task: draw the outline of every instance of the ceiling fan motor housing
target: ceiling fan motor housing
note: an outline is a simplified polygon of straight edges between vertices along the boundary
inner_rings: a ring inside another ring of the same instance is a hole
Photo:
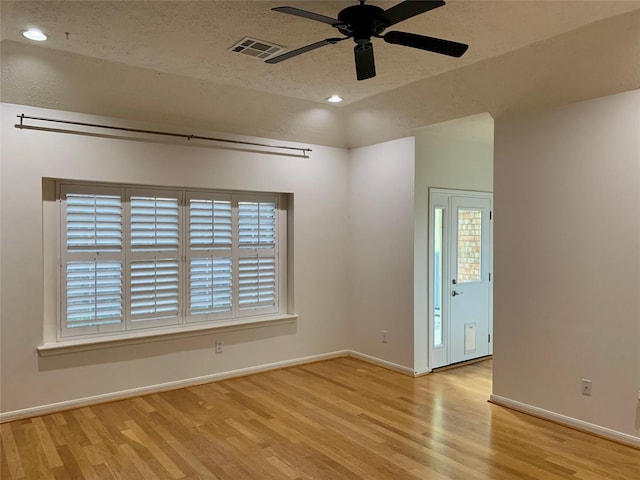
[[[381,19],[381,15],[385,12],[382,8],[372,5],[361,4],[348,7],[342,10],[338,15],[338,20],[345,26],[337,26],[338,30],[345,35],[352,36],[355,42],[359,44],[369,43],[372,36],[378,35],[388,27]]]

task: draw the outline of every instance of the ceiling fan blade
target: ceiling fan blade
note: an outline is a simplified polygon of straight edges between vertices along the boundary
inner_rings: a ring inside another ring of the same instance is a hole
[[[381,14],[380,18],[383,20],[388,27],[420,14],[439,7],[445,5],[445,1],[441,0],[411,0],[407,1],[404,1],[390,8]]]
[[[284,6],[282,7],[275,7],[270,10],[285,13],[317,21],[328,24],[334,26],[343,24],[339,20],[323,15],[293,7]]]
[[[272,64],[278,63],[291,58],[299,55],[316,49],[330,44],[334,44],[346,39],[347,38],[330,38],[328,39],[322,40],[314,43],[285,53],[265,60],[265,63]]]
[[[369,41],[369,43],[356,45],[354,49],[357,76],[357,80],[363,80],[374,77],[376,76],[373,46]]]
[[[392,31],[384,35],[385,42],[392,44],[396,44],[424,50],[454,57],[461,57],[467,50],[469,46],[465,44],[447,40],[410,33],[396,31]]]

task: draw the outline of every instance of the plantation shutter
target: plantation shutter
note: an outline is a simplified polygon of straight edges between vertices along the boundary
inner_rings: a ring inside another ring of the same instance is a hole
[[[130,230],[131,256],[129,278],[130,311],[131,327],[146,327],[150,323],[163,325],[177,323],[180,309],[180,200],[177,192],[166,191],[141,191],[135,190],[129,195],[130,213]]]
[[[232,212],[230,200],[189,198],[189,245],[191,250],[214,249],[230,249],[232,245]]]
[[[230,258],[217,258],[211,256],[202,258],[191,258],[190,263],[190,288],[189,297],[191,315],[205,315],[228,312],[232,310],[232,262]]]
[[[68,251],[93,251],[122,250],[122,204],[120,195],[105,195],[74,193],[66,193],[66,243]]]
[[[61,254],[61,270],[63,295],[61,331],[62,336],[87,334],[113,331],[123,328],[124,310],[123,282],[124,272],[122,195],[120,189],[92,187],[90,191],[86,188],[72,185],[61,185],[61,199],[63,226],[63,248]]]
[[[178,198],[165,198],[154,196],[130,196],[130,202],[131,216],[130,220],[131,228],[131,248],[135,251],[161,251],[165,250],[177,251],[179,240],[179,205]]]
[[[252,199],[240,197],[237,203],[238,219],[238,299],[237,303],[240,315],[253,312],[258,313],[265,313],[277,310],[277,259],[276,242],[277,232],[276,199],[272,197],[267,197]]]
[[[284,301],[279,292],[286,255],[278,255],[286,248],[279,238],[279,196],[275,194],[250,194],[102,185],[61,182],[57,183],[60,211],[60,270],[59,338],[221,320],[232,321],[239,318],[276,313]]]
[[[149,260],[132,261],[131,266],[131,315],[133,320],[152,319],[160,317],[173,316],[178,315],[179,263],[177,259],[153,259]]]
[[[276,265],[275,258],[271,257],[255,257],[251,258],[240,258],[239,263],[239,289],[238,294],[239,308],[243,310],[251,308],[267,306],[274,306],[276,301]]]
[[[256,202],[240,201],[238,204],[238,242],[240,248],[262,248],[273,249],[275,246],[275,227],[276,221],[275,213],[276,209],[275,202]]]
[[[233,269],[232,254],[233,232],[231,195],[209,195],[193,193],[188,197],[189,215],[189,281],[188,285],[189,317],[191,321],[201,321],[224,317],[228,318],[233,306]]]
[[[66,267],[66,313],[66,327],[70,329],[86,327],[120,324],[122,320],[122,285],[123,281],[122,262],[115,262],[91,260],[89,261],[68,261]]]

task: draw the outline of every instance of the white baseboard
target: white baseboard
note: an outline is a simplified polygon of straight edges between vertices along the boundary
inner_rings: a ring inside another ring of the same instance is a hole
[[[349,352],[349,356],[380,366],[402,373],[407,375],[414,376],[414,369],[412,368],[397,364],[375,357],[355,351],[351,350]]]
[[[489,401],[492,403],[528,414],[537,417],[555,422],[577,430],[588,432],[604,438],[635,447],[640,449],[640,437],[638,437],[570,417],[517,401],[497,395],[491,394]]]
[[[0,413],[0,423],[49,414],[71,409],[155,393],[238,377],[299,365],[351,355],[349,350],[342,350],[261,365],[208,375],[125,390],[44,405],[23,409]]]

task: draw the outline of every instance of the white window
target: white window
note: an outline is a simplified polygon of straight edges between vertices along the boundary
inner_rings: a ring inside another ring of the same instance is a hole
[[[163,327],[179,327],[197,322],[226,322],[247,317],[283,313],[284,299],[285,246],[280,224],[286,222],[280,206],[282,200],[278,194],[250,194],[170,189],[146,189],[132,187],[61,183],[58,188],[61,210],[60,274],[61,284],[59,334],[63,338]]]

